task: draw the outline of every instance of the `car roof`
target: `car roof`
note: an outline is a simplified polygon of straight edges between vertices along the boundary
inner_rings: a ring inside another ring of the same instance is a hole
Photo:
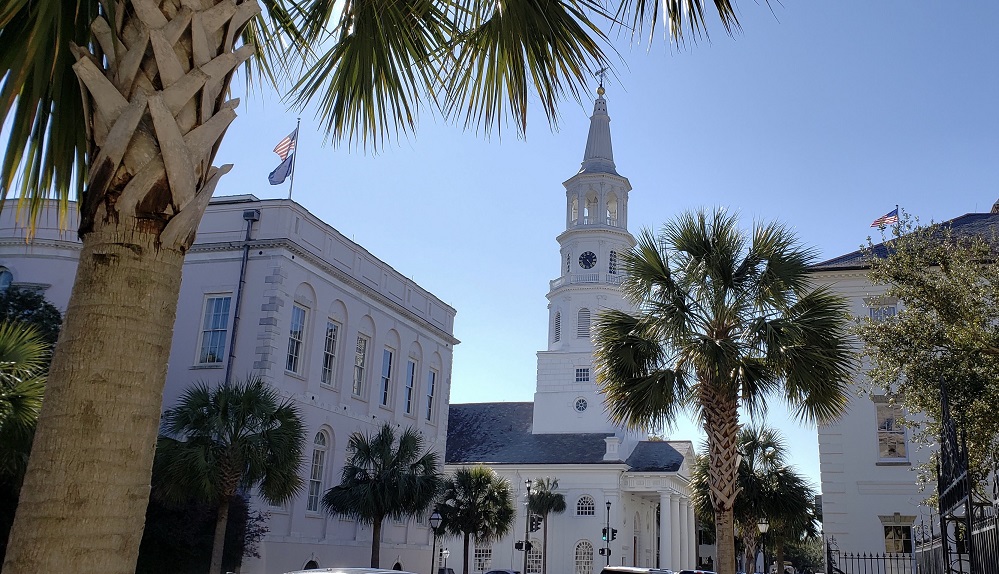
[[[322,568],[298,570],[287,572],[285,574],[377,574],[412,574],[414,573],[404,571],[374,568],[346,567],[330,567],[328,568]]]

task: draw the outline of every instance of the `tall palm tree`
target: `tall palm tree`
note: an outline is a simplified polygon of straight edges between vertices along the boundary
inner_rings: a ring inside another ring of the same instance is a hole
[[[439,456],[436,452],[425,449],[425,438],[412,427],[407,427],[397,438],[393,426],[385,422],[375,434],[352,433],[348,441],[349,456],[343,468],[341,483],[327,491],[321,501],[327,512],[352,518],[373,526],[370,567],[378,568],[382,526],[384,519],[389,517],[398,519],[425,514],[435,501],[441,488],[442,478],[438,471]]]
[[[564,495],[554,491],[558,490],[558,478],[547,477],[536,479],[528,503],[529,512],[541,516],[543,529],[542,568],[542,574],[547,574],[547,552],[548,516],[552,514],[559,514],[564,513],[567,507]]]
[[[792,232],[778,223],[755,223],[751,232],[740,231],[736,217],[719,208],[711,212],[703,210],[684,213],[665,225],[657,237],[649,229],[642,232],[635,248],[622,257],[624,295],[637,307],[637,314],[608,310],[598,316],[594,338],[597,375],[611,417],[620,424],[643,429],[671,426],[682,409],[695,412],[707,435],[711,501],[715,518],[719,573],[735,573],[734,508],[739,493],[739,406],[753,418],[765,414],[768,398],[782,398],[803,421],[826,421],[841,415],[847,403],[845,391],[854,357],[847,338],[848,316],[845,302],[826,288],[812,289],[808,282],[808,267],[815,259],[815,251],[800,246]]]
[[[760,546],[759,521],[765,518],[769,524],[767,540],[778,541],[769,548],[777,554],[785,540],[797,540],[815,531],[814,508],[815,493],[805,478],[787,465],[788,450],[782,434],[775,428],[762,425],[742,428],[739,433],[739,456],[738,483],[739,491],[734,507],[734,520],[738,528],[743,545],[745,570],[749,572],[750,565],[755,564],[756,549]],[[710,484],[709,457],[702,455],[696,459],[691,478],[693,500],[696,512],[700,519],[708,523],[714,523]]]
[[[163,434],[158,441],[156,463],[163,486],[162,496],[168,500],[188,501],[193,498],[205,503],[216,505],[217,513],[210,573],[218,574],[221,570],[228,513],[233,498],[256,487],[264,500],[275,505],[288,501],[301,489],[303,482],[299,475],[306,432],[297,408],[290,400],[282,400],[277,391],[256,377],[247,380],[224,383],[214,388],[205,383],[197,383],[184,392],[177,404],[163,413]]]
[[[489,467],[479,465],[471,467],[463,467],[456,470],[453,475],[446,478],[440,500],[436,507],[442,518],[440,529],[450,535],[463,538],[463,574],[469,574],[469,557],[470,541],[474,538],[476,544],[492,542],[501,538],[512,530],[516,515],[509,481],[499,476]]]
[[[79,199],[81,251],[77,275],[51,368],[49,397],[41,414],[21,504],[5,564],[8,571],[52,571],[67,563],[102,574],[130,572],[137,557],[184,258],[215,187],[231,166],[211,165],[238,102],[227,98],[233,73],[247,60],[246,78],[283,79],[289,53],[294,59],[321,44],[330,48],[316,56],[291,95],[302,106],[314,101],[332,139],[375,143],[415,129],[420,103],[429,102],[449,116],[489,130],[511,119],[520,134],[526,129],[528,101],[539,102],[553,125],[560,99],[567,94],[578,97],[592,70],[607,63],[601,46],[607,38],[597,25],[606,14],[599,0],[500,2],[481,0],[396,1],[260,0],[267,12],[261,16],[257,0],[9,0],[0,9],[0,122],[10,133],[0,170],[0,199],[15,192],[33,220],[48,197],[56,198],[65,215],[70,198]],[[673,39],[705,33],[705,0],[661,0]],[[622,0],[615,21],[631,21],[636,34],[659,23],[658,2]],[[738,26],[731,0],[712,0],[727,32]]]

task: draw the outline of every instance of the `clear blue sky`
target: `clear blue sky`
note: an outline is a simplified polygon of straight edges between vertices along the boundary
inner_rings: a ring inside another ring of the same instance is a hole
[[[665,42],[632,47],[627,37],[618,44],[625,61],[606,85],[617,169],[631,180],[630,223],[633,234],[644,226],[657,227],[682,209],[723,205],[739,211],[744,221],[778,219],[793,225],[802,239],[828,258],[854,250],[866,240],[871,221],[899,205],[925,221],[990,209],[999,192],[999,2],[923,0],[783,1],[772,5],[743,0],[738,3],[744,31],[733,39],[713,25],[711,40],[677,50]],[[377,154],[328,146],[311,111],[303,112],[294,200],[457,309],[452,402],[530,401],[534,393],[537,351],[546,348],[548,281],[560,275],[556,236],[564,226],[564,181],[577,171],[582,155],[592,102],[565,101],[558,133],[551,133],[541,113],[532,116],[526,141],[517,140],[512,130],[489,141],[425,113],[416,136]],[[296,115],[272,97],[245,96],[217,159],[236,164],[216,194],[254,193],[259,197],[287,197],[287,186],[270,187],[265,177],[280,162],[270,149],[294,127]],[[785,430],[797,466],[819,484],[816,432],[786,421],[781,410],[773,409],[770,421]],[[698,440],[695,428],[685,421],[670,438]]]

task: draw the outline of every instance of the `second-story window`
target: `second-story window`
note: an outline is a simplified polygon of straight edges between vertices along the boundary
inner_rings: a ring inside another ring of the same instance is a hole
[[[427,397],[426,414],[426,421],[433,421],[435,395],[436,391],[436,383],[437,373],[433,370],[428,371],[427,384],[427,389],[426,393]]]
[[[352,393],[357,396],[362,396],[364,389],[364,381],[366,357],[368,339],[362,335],[358,335],[356,343],[354,362],[354,369]]]
[[[884,462],[904,462],[908,460],[906,435],[906,429],[898,422],[902,415],[901,407],[891,404],[884,396],[873,396],[876,408],[877,422],[878,460]]]
[[[393,351],[387,348],[383,350],[383,360],[381,378],[380,396],[379,401],[382,406],[388,406],[391,392],[391,381],[393,365]]]
[[[410,360],[407,362],[404,403],[405,414],[413,415],[415,395],[415,384],[417,369],[416,361]]]
[[[286,361],[286,370],[295,373],[300,373],[303,348],[304,333],[306,324],[306,311],[304,307],[296,304],[292,309],[292,319],[289,333],[288,350]]]
[[[227,295],[210,295],[206,297],[201,335],[201,341],[198,364],[219,364],[223,362],[226,344],[229,312],[231,297]]]
[[[327,322],[321,377],[321,383],[330,386],[334,386],[334,380],[336,347],[339,328],[338,324],[331,321]]]

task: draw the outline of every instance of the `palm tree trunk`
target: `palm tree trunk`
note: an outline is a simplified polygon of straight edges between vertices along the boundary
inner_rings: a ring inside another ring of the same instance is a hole
[[[740,462],[740,456],[738,450],[738,435],[739,431],[738,408],[735,397],[727,394],[710,381],[710,377],[701,375],[700,380],[709,383],[702,386],[702,395],[699,400],[703,407],[704,427],[709,441],[709,470],[711,502],[715,512],[718,561],[716,570],[720,574],[734,574],[736,570],[734,535],[734,504],[739,491],[738,482],[738,469]]]
[[[78,573],[123,574],[134,572],[149,493],[149,482],[184,257],[219,179],[232,166],[211,166],[222,136],[235,115],[236,100],[224,100],[234,70],[252,54],[252,47],[233,48],[245,23],[261,10],[255,0],[119,0],[114,3],[119,25],[99,17],[91,27],[98,45],[93,54],[85,47],[70,46],[77,59],[74,69],[81,83],[89,142],[87,191],[80,204],[82,249],[76,278],[59,341],[54,351],[49,380],[3,571],[10,573],[57,572],[69,565]]]
[[[547,574],[547,536],[548,526],[547,515],[543,515],[543,541],[542,564],[542,574]]]
[[[215,529],[211,561],[209,572],[211,574],[220,574],[222,571],[222,565],[226,534],[230,505],[230,497],[224,497],[223,502],[219,505]]]
[[[465,532],[463,536],[463,567],[462,574],[468,574],[469,570],[469,559],[470,537],[469,533]]]
[[[94,231],[84,237],[76,281],[51,367],[44,401],[3,570],[9,573],[56,572],[72,563],[74,572],[133,573],[147,507],[152,462],[180,283],[183,254],[177,250],[157,248],[154,236],[137,232],[128,236]]]
[[[380,542],[383,519],[381,516],[372,521],[372,544],[370,558],[370,566],[373,568],[379,568],[380,560]]]

